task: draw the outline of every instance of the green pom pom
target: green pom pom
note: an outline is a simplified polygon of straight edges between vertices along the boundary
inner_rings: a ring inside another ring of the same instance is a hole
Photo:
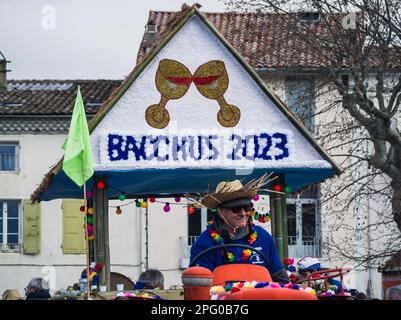
[[[233,287],[233,283],[231,283],[227,285],[226,284],[225,291],[231,291],[232,287]]]

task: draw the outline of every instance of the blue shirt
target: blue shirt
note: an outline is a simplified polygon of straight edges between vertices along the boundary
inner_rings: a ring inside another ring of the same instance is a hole
[[[262,257],[254,251],[246,262],[236,262],[239,263],[245,263],[256,264],[267,267],[271,275],[283,268],[282,264],[279,257],[275,243],[271,235],[262,228],[258,226],[254,226],[254,230],[258,233],[255,241],[251,246],[263,252],[268,260],[267,266]],[[194,264],[207,268],[212,271],[217,267],[229,263],[227,257],[222,255],[221,250],[217,249],[218,250],[211,251],[201,256]],[[192,261],[200,252],[217,244],[210,234],[209,230],[205,230],[191,247],[191,256],[190,261]],[[229,247],[228,250],[233,253],[236,258],[241,258],[244,248],[238,247]],[[234,240],[224,241],[227,245],[228,243],[249,245],[248,241],[249,237],[245,236],[244,238]]]
[[[332,278],[328,279],[329,286],[330,285],[338,287],[334,290],[336,294],[340,294],[341,292],[341,281]],[[344,285],[344,292],[348,292],[347,288]]]

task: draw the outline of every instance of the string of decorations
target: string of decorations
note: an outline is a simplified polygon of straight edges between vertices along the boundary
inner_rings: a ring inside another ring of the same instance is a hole
[[[238,292],[249,289],[267,288],[278,289],[276,290],[285,289],[291,289],[305,292],[316,296],[316,291],[310,287],[303,288],[296,284],[292,283],[283,284],[275,282],[268,282],[246,281],[244,282],[229,282],[224,285],[226,286],[213,286],[210,290],[211,300],[225,300],[225,297],[224,293],[233,293]]]
[[[94,240],[93,214],[94,210],[93,209],[93,193],[94,192],[90,191],[86,193],[87,197],[87,208],[85,213],[85,207],[84,205],[80,207],[80,211],[86,214],[86,226],[84,223],[83,227],[84,231],[87,227],[87,233],[89,242]],[[85,232],[85,236],[86,238],[86,234]]]
[[[143,198],[142,201],[138,198],[123,204],[115,206],[108,206],[116,209],[116,214],[119,215],[123,213],[121,207],[129,205],[134,203],[137,208],[148,208],[148,201],[151,203],[159,203],[164,204],[163,209],[164,212],[167,213],[171,211],[171,205],[177,205],[183,207],[187,207],[188,214],[191,215],[195,213],[195,208],[186,204],[181,204],[181,197],[178,196],[174,198],[175,204],[169,201],[163,202],[165,201],[156,200],[156,197],[152,196],[148,198]],[[271,216],[270,212],[264,213],[260,213],[253,207],[250,212],[250,216],[256,221],[260,223],[266,223],[271,220]],[[273,187],[274,191],[279,192],[292,193],[291,187],[285,184],[280,183],[276,183]],[[120,193],[118,197],[119,201],[125,201],[128,195],[123,191],[112,186],[108,185],[108,188],[118,191]],[[97,181],[96,187],[101,190],[105,188],[106,184],[102,181]],[[89,220],[92,221],[92,227],[90,228],[91,224],[88,223],[88,237],[91,229],[91,238],[93,238],[93,218]],[[93,192],[87,192],[87,198],[89,199],[93,198]],[[255,195],[253,198],[254,201],[259,201],[261,196]],[[208,209],[213,213],[217,211],[216,209]],[[88,213],[89,211],[89,205],[88,207]],[[92,210],[93,213],[93,207]]]

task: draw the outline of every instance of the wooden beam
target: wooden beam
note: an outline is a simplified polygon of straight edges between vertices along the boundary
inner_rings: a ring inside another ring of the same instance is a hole
[[[94,179],[93,206],[94,204],[94,253],[95,261],[102,264],[103,268],[100,277],[100,285],[106,285],[108,290],[110,290],[110,261],[109,238],[108,208],[108,196],[107,177],[95,177]],[[100,181],[103,181],[105,185],[105,189],[98,189],[96,184]]]
[[[288,257],[288,234],[287,215],[286,194],[277,193],[273,193],[270,197],[271,208],[272,216],[272,235],[276,243],[277,248],[279,256],[281,260]],[[275,182],[280,184],[282,187],[284,184],[284,177],[280,176]]]
[[[282,220],[283,240],[283,256],[284,258],[288,258],[289,251],[288,248],[288,221],[287,208],[286,197],[287,197],[286,193],[280,195],[282,203],[281,202],[282,216]]]
[[[274,218],[273,223],[274,221],[274,238],[277,248],[279,257],[282,262],[284,255],[284,237],[282,223],[282,204],[281,195],[277,193],[275,193],[271,196],[272,198],[272,206]]]

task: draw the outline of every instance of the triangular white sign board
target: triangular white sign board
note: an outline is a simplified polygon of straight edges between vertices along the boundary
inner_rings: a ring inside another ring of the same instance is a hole
[[[283,168],[332,168],[331,164],[322,157],[300,131],[265,93],[233,54],[197,15],[193,15],[144,69],[97,126],[91,135],[96,171],[125,170],[147,168],[241,168],[248,167],[272,169]]]

